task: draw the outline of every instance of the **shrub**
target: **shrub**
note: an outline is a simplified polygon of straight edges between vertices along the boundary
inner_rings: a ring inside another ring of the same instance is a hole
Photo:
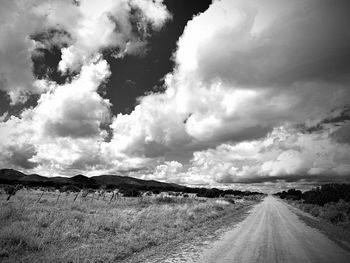
[[[155,203],[168,203],[166,204],[172,203],[176,203],[176,199],[171,197],[158,197],[155,199]]]
[[[12,197],[10,196],[14,196],[15,195],[17,191],[21,189],[21,186],[19,185],[14,186],[10,185],[9,185],[4,188],[6,189],[4,189],[6,194],[8,195],[7,200],[7,201]]]
[[[225,202],[226,201],[232,204],[235,204],[235,200],[232,198],[225,198]]]
[[[139,197],[141,195],[140,191],[136,190],[138,189],[132,188],[131,189],[127,189],[122,191],[124,197]]]
[[[315,206],[311,207],[310,212],[311,215],[315,217],[318,217],[320,214],[320,208],[316,205],[317,206],[313,205]]]
[[[160,190],[158,189],[152,189],[152,193],[156,195],[160,194]]]
[[[324,208],[323,216],[322,217],[327,220],[334,224],[336,224],[345,220],[343,219],[345,218],[342,212],[343,211],[339,211],[333,207],[329,206]]]
[[[205,191],[201,191],[197,193],[197,196],[200,197],[212,198],[216,198],[220,197],[221,193],[222,192],[218,189],[214,188],[210,189],[205,189]]]
[[[86,198],[88,195],[89,191],[87,190],[83,190],[81,194],[82,199],[83,198]]]

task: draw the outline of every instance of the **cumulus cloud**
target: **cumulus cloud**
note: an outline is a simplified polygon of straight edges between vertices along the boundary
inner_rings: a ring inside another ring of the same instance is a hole
[[[98,95],[97,90],[101,84],[110,74],[109,68],[105,60],[98,59],[83,67],[81,72],[71,83],[60,85],[44,81],[40,85],[45,85],[48,92],[41,95],[36,107],[24,110],[19,117],[11,117],[7,120],[0,123],[0,132],[2,140],[1,145],[7,160],[2,160],[4,166],[10,164],[24,168],[28,168],[28,163],[32,164],[32,168],[40,163],[45,163],[45,160],[57,166],[71,164],[78,160],[84,156],[95,156],[91,153],[98,153],[99,143],[101,143],[106,135],[106,132],[100,128],[102,123],[108,121],[110,112],[109,108],[110,104],[108,100],[104,99]]]
[[[152,177],[154,179],[160,180],[164,180],[169,178],[169,175],[172,175],[172,177],[175,177],[178,172],[183,168],[183,165],[180,163],[176,161],[169,161],[171,162],[166,162],[163,164],[157,166]]]
[[[161,28],[166,20],[171,17],[161,1],[155,1],[121,0],[117,1],[109,0],[102,3],[94,1],[86,1],[84,0],[79,2],[78,8],[79,16],[75,25],[65,25],[65,29],[72,35],[73,43],[69,46],[62,49],[62,59],[59,64],[59,68],[62,72],[79,70],[80,66],[93,55],[105,48],[118,49],[115,53],[115,57],[122,57],[127,54],[136,54],[142,52],[142,48],[145,44],[149,26],[155,30]]]
[[[54,45],[61,49],[62,57],[58,68],[63,72],[72,71],[79,72],[80,68],[98,53],[106,49],[114,50],[116,57],[121,57],[127,54],[137,54],[141,52],[146,44],[149,29],[158,30],[169,19],[170,15],[161,1],[138,1],[132,0],[106,1],[102,4],[95,1],[87,0],[76,2],[68,0],[60,1],[39,1],[35,0],[25,1],[18,0],[1,2],[0,20],[1,24],[0,33],[0,88],[8,94],[13,104],[25,102],[29,95],[45,92],[36,85],[33,70],[32,56],[40,55],[35,49],[40,48],[50,48]],[[36,36],[44,34],[49,31],[54,33],[50,39],[38,40]]]
[[[214,1],[207,11],[201,14],[188,23],[183,35],[179,40],[179,48],[174,58],[186,75],[191,71],[200,80],[207,82],[214,81],[218,78],[233,85],[246,86],[273,86],[280,85],[287,86],[292,83],[303,81],[330,80],[348,76],[349,68],[349,52],[347,46],[350,39],[348,32],[349,19],[347,14],[350,8],[349,2],[342,0],[333,1],[325,0],[320,1],[310,0],[302,2],[279,1],[273,0],[259,1],[255,0],[243,1],[238,0],[234,1]]]
[[[35,47],[34,41],[30,39],[28,32],[33,32],[42,26],[39,21],[41,21],[31,12],[32,8],[25,2],[19,3],[19,1],[4,1],[1,3],[0,14],[0,21],[1,25],[0,30],[0,89],[7,92],[11,99],[12,103],[22,102],[26,100],[27,93],[37,92],[36,88],[33,84],[35,79],[31,71],[32,67],[31,54]]]
[[[227,133],[231,135],[231,139],[238,141],[244,139],[241,134],[253,130],[255,137],[263,136],[274,127],[289,122],[300,123],[326,115],[332,110],[349,104],[349,53],[346,44],[350,42],[347,26],[350,21],[346,14],[349,10],[349,4],[344,1],[304,1],[306,3],[285,1],[255,1],[215,1],[207,11],[194,18],[188,24],[178,43],[178,49],[174,57],[179,67],[171,74],[178,100],[183,102],[182,106],[192,113],[187,123],[187,131],[197,137],[208,137],[208,130],[214,130],[212,140],[217,136]]]
[[[115,116],[112,127],[114,131],[113,143],[122,150],[129,153],[147,156],[165,156],[175,152],[187,153],[217,145],[227,141],[238,142],[263,138],[276,127],[287,125],[319,121],[327,116],[335,109],[342,108],[350,104],[347,51],[344,44],[348,42],[347,26],[349,18],[344,10],[349,10],[347,2],[312,1],[300,2],[280,1],[223,1],[213,1],[208,10],[190,20],[178,42],[178,48],[174,54],[176,65],[174,71],[165,77],[166,93],[155,93],[144,96],[131,114]]]
[[[61,86],[53,83],[43,83],[49,87],[50,91],[42,95],[38,101],[38,105],[33,110],[34,118],[38,131],[42,133],[46,136],[59,137],[70,137],[74,138],[85,137],[92,137],[99,136],[101,132],[100,129],[101,124],[108,121],[110,113],[110,101],[102,98],[97,92],[98,87],[108,78],[110,74],[109,67],[106,61],[96,58],[96,62],[92,62],[88,65],[83,66],[80,75],[72,80],[72,82]]]
[[[33,42],[27,36],[43,29],[36,25],[25,27],[19,37],[26,57],[35,46],[41,45],[47,48],[51,45],[60,46],[62,54],[59,70],[63,73],[76,72],[71,82],[59,85],[48,80],[35,80],[32,75],[16,78],[2,68],[3,89],[14,94],[40,93],[40,98],[35,108],[25,110],[20,117],[4,117],[0,124],[0,134],[7,137],[0,146],[9,154],[0,161],[9,163],[13,152],[17,152],[16,135],[26,148],[16,164],[29,167],[34,163],[37,169],[58,171],[113,172],[121,172],[140,177],[197,185],[210,185],[238,183],[263,183],[282,180],[310,180],[347,177],[350,173],[349,160],[348,118],[344,114],[350,103],[350,54],[347,47],[350,39],[348,32],[350,4],[346,0],[299,1],[277,0],[229,0],[213,1],[209,9],[189,21],[173,55],[175,69],[165,76],[164,92],[146,94],[138,100],[138,104],[130,114],[110,115],[110,102],[98,93],[98,88],[106,82],[111,73],[106,61],[100,55],[103,50],[112,49],[113,56],[118,59],[126,55],[142,53],[151,30],[158,30],[170,17],[162,1],[110,0],[101,5],[93,1],[81,1],[66,13],[61,2],[44,2],[31,11],[35,21],[45,19],[50,27],[66,33],[56,35],[49,41]],[[30,72],[32,61],[24,59],[23,73]],[[31,86],[27,87],[13,84],[16,79]],[[9,70],[18,61],[9,61]]]
[[[2,166],[41,172],[46,175],[57,174],[68,174],[79,171],[87,172],[95,170],[122,170],[141,169],[150,161],[146,158],[130,157],[123,153],[113,152],[108,140],[108,133],[106,129],[112,118],[109,100],[102,97],[99,89],[108,79],[111,73],[108,64],[101,54],[104,49],[112,49],[116,58],[141,52],[146,43],[150,29],[158,31],[171,16],[161,1],[137,1],[131,0],[107,1],[103,4],[85,0],[77,2],[71,1],[34,1],[14,1],[3,3],[1,11],[2,26],[0,30],[0,57],[1,88],[10,95],[13,103],[24,101],[31,94],[40,94],[36,107],[24,109],[18,117],[5,115],[1,116],[0,129],[1,140],[0,145],[1,151],[0,162]],[[41,55],[36,49],[50,49],[55,46],[62,49],[62,59],[58,67],[63,71],[77,71],[66,83],[59,84],[49,79],[37,80],[33,74],[31,57]]]
[[[176,163],[168,162],[157,166],[154,174],[149,175],[149,178],[159,178],[174,182],[192,185],[209,185],[213,186],[234,184],[263,183],[286,181],[292,182],[299,181],[316,183],[322,181],[328,182],[346,180],[349,175],[350,146],[348,144],[338,143],[332,140],[328,135],[334,131],[334,127],[323,130],[317,133],[303,133],[298,129],[291,127],[280,127],[275,129],[264,138],[256,140],[240,142],[241,143],[226,143],[218,145],[216,148],[199,151],[194,152],[189,164],[184,166]]]
[[[344,1],[308,1],[304,2],[276,1],[222,1],[213,2],[207,11],[195,17],[189,22],[178,42],[178,48],[174,55],[176,69],[165,77],[166,93],[150,94],[140,99],[140,103],[130,115],[117,115],[113,122],[114,143],[120,145],[126,141],[124,150],[131,154],[150,156],[173,156],[194,154],[189,163],[175,172],[169,169],[169,163],[160,164],[153,175],[156,179],[159,173],[168,180],[190,184],[205,184],[259,182],[282,180],[314,179],[320,175],[328,179],[333,176],[344,176],[350,173],[348,164],[350,159],[348,146],[344,143],[348,126],[341,121],[337,124],[329,121],[329,127],[321,127],[320,132],[303,133],[294,127],[313,125],[329,118],[336,118],[350,104],[349,75],[349,55],[347,46],[350,41],[348,32],[349,16],[349,4]]]

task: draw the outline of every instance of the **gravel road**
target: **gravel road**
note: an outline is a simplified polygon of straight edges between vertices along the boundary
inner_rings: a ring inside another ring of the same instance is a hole
[[[298,263],[320,262],[335,263],[350,263],[350,253],[344,250],[338,246],[319,231],[306,225],[292,212],[288,208],[283,202],[269,195],[259,204],[255,207],[247,218],[233,229],[229,231],[219,240],[210,245],[212,246],[204,251],[197,262],[206,263],[252,263],[256,262],[263,263],[285,262],[289,263],[293,262]]]

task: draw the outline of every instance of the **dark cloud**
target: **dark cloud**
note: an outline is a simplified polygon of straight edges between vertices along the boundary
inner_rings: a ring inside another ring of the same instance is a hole
[[[309,174],[301,175],[294,175],[272,176],[259,176],[248,178],[250,177],[242,178],[238,178],[229,180],[225,180],[220,183],[238,183],[245,184],[268,183],[275,183],[279,182],[296,183],[301,183],[299,182],[316,184],[325,183],[350,183],[350,171],[349,174],[340,176],[330,175],[307,175]]]
[[[248,7],[249,0],[244,10],[247,16],[245,22],[237,27],[224,29],[215,34],[215,42],[204,43],[200,51],[199,70],[202,78],[209,81],[219,78],[230,83],[241,85],[254,86],[289,85],[293,83],[314,81],[329,82],[339,82],[343,80],[349,81],[350,61],[350,51],[349,47],[350,39],[349,27],[350,21],[350,2],[342,0],[331,1],[327,0],[317,1],[312,0],[292,3],[290,7],[286,2],[287,13],[283,8],[270,16],[276,18],[274,22],[255,36],[250,34],[255,22],[258,26],[259,13]],[[222,50],[227,52],[218,52],[218,47]],[[265,9],[258,9],[263,13]]]
[[[31,169],[35,168],[38,164],[31,161],[30,160],[36,153],[35,147],[32,145],[28,144],[24,144],[22,145],[10,146],[8,149],[9,153],[6,158],[6,162],[5,162],[7,166],[17,167],[25,169]]]
[[[331,137],[336,141],[339,143],[345,143],[350,145],[350,122],[347,123],[343,125],[337,130],[331,134]]]

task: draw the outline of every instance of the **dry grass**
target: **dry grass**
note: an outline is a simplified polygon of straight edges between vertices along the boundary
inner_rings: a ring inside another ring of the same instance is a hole
[[[221,217],[240,206],[245,204],[231,204],[227,202],[217,202],[213,200],[197,200],[182,198],[158,199],[124,198],[108,203],[109,198],[92,200],[90,196],[84,199],[79,198],[73,203],[74,193],[69,195],[61,194],[59,201],[56,203],[58,193],[45,193],[40,202],[36,202],[42,192],[36,191],[21,190],[7,203],[5,194],[0,196],[0,261],[7,262],[19,261],[30,262],[119,262],[149,247],[159,245],[184,233],[190,231],[194,226],[198,227],[201,223]]]
[[[350,252],[350,219],[349,221],[350,207],[348,203],[341,201],[337,203],[329,203],[323,206],[312,204],[305,204],[300,201],[283,199],[284,202],[286,202],[294,207],[299,208],[294,210],[299,217],[301,219],[308,225],[314,228],[318,229],[341,247],[346,250]],[[304,213],[300,213],[301,209]],[[343,220],[339,221],[340,217]]]

